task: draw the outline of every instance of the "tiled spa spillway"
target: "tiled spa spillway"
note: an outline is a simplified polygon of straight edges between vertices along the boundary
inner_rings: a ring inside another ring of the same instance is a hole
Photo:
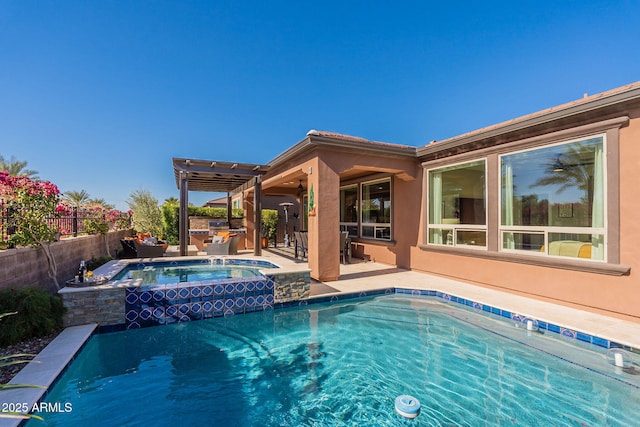
[[[138,270],[161,265],[209,264],[252,267],[260,270],[242,277],[225,278],[215,277],[182,282],[144,284],[142,279],[129,278],[125,273],[123,278],[116,278],[103,285],[82,287],[67,287],[59,291],[67,311],[64,318],[65,327],[90,323],[97,323],[103,331],[136,328],[268,310],[290,303],[308,299],[310,295],[310,270],[306,268],[287,269],[278,267],[266,261],[237,259],[208,259],[200,260],[142,263],[136,263],[134,268]],[[130,264],[119,261],[107,266],[113,278]]]
[[[237,278],[175,284],[127,288],[125,299],[125,316],[127,329],[143,327],[232,315],[272,309],[274,304],[274,276],[257,276],[241,279]]]

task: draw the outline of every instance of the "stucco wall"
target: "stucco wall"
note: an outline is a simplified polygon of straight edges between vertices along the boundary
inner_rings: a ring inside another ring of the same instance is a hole
[[[27,247],[0,251],[0,288],[13,288],[17,289],[29,286],[41,286],[51,291],[55,291],[55,286],[47,274],[47,261],[42,248]],[[51,244],[51,249],[57,264],[57,279],[62,287],[63,282],[70,279],[74,276],[80,261],[105,256],[107,251],[105,243],[105,237],[101,235],[91,235],[65,239]],[[107,235],[110,254],[115,257],[117,249],[121,249],[120,239],[126,235],[130,235],[130,230],[113,232]]]
[[[412,269],[445,276],[480,285],[598,313],[633,321],[640,322],[640,278],[638,274],[640,266],[640,186],[637,179],[640,168],[640,120],[637,112],[631,112],[629,124],[620,129],[619,192],[620,196],[619,213],[620,264],[631,267],[630,274],[620,276],[572,270],[549,266],[539,266],[426,250],[412,245],[409,257],[409,264]],[[420,231],[415,234],[421,237],[424,227],[424,218],[420,218]],[[408,260],[398,260],[399,266]]]

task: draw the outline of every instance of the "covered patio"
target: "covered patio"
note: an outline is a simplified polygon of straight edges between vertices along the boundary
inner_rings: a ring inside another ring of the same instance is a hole
[[[180,255],[187,254],[188,224],[188,191],[206,191],[227,192],[229,218],[231,216],[231,197],[240,197],[247,221],[248,246],[253,246],[254,255],[260,255],[262,198],[270,196],[292,196],[299,201],[299,212],[288,212],[295,218],[291,221],[296,230],[308,231],[308,262],[312,278],[325,282],[338,280],[340,276],[340,229],[346,228],[344,187],[352,188],[355,199],[350,206],[355,216],[350,221],[350,237],[356,250],[356,256],[379,261],[394,266],[398,265],[398,240],[405,238],[405,234],[413,234],[418,225],[415,212],[406,211],[420,206],[404,206],[400,208],[392,201],[414,199],[405,195],[420,193],[421,171],[417,162],[415,147],[371,141],[361,138],[327,132],[309,131],[305,138],[275,158],[267,165],[256,165],[189,159],[173,159],[175,179],[180,192]],[[372,218],[363,218],[362,209],[375,209],[379,209]],[[366,187],[368,200],[363,202],[363,182],[381,183]],[[375,200],[377,188],[383,189],[384,199]],[[394,227],[392,223],[401,221],[406,227]]]

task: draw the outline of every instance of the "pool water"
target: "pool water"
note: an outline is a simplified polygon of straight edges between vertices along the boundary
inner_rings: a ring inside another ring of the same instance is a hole
[[[164,263],[155,265],[135,264],[130,265],[113,277],[112,281],[132,279],[142,279],[141,285],[168,284],[188,282],[215,280],[234,278],[242,278],[258,276],[263,276],[259,271],[262,267],[254,267],[242,265],[225,265],[204,263],[172,265]]]
[[[72,412],[42,414],[46,422],[30,421],[29,425],[45,426],[204,425],[236,426],[396,426],[400,425],[451,426],[640,426],[640,383],[637,366],[622,372],[609,362],[604,349],[530,331],[476,311],[422,297],[390,295],[333,304],[321,304],[106,334],[94,335],[46,397],[46,402],[72,403]],[[421,402],[422,413],[412,421],[399,416],[393,407],[396,396],[409,393]]]

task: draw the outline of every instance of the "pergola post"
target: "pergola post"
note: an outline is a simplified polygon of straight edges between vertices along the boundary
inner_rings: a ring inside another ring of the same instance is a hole
[[[261,256],[261,230],[262,226],[261,221],[261,177],[257,176],[255,179],[254,192],[254,256]]]
[[[231,204],[232,202],[230,192],[227,192],[227,221],[230,229],[232,228],[231,224],[232,216],[232,208]]]
[[[189,220],[188,215],[188,172],[180,171],[179,174],[179,188],[180,192],[179,209],[179,242],[180,256],[186,256],[188,253],[188,223]]]

